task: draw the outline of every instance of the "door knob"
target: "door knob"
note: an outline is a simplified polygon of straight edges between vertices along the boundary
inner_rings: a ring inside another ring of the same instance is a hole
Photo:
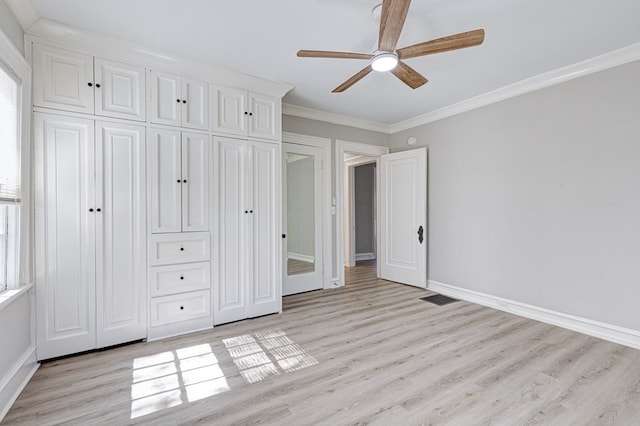
[[[424,239],[423,235],[424,231],[422,225],[420,225],[417,232],[418,236],[419,243],[422,244]]]
[[[282,238],[285,239],[286,238],[286,234],[282,234]]]

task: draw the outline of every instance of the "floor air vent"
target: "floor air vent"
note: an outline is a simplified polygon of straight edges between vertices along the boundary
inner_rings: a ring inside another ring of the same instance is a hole
[[[446,305],[458,301],[458,299],[454,299],[440,294],[436,294],[436,295],[420,298],[420,300],[426,301],[435,304],[439,306]]]

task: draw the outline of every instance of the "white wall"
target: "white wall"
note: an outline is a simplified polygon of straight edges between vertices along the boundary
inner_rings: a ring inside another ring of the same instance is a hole
[[[638,304],[640,297],[640,79],[640,62],[634,62],[392,135],[389,145],[392,151],[407,149],[407,136],[417,136],[419,146],[429,146],[429,262],[430,280],[614,325],[640,331]]]
[[[11,41],[22,55],[24,56],[24,34],[18,22],[15,18],[11,11],[4,1],[0,0],[0,29]]]

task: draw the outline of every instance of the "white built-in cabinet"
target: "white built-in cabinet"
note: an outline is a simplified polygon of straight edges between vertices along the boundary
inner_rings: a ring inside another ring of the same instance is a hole
[[[159,233],[205,231],[209,230],[210,213],[209,204],[210,137],[206,134],[155,128],[150,128],[148,138],[149,168],[149,178],[151,233]]]
[[[150,74],[151,86],[151,123],[162,124],[202,130],[209,130],[209,102],[208,95],[209,91],[207,82],[182,76],[152,70]]]
[[[144,67],[117,62],[52,47],[35,44],[33,48],[33,96],[34,106],[133,120],[142,121],[146,120],[145,83],[146,73]]]
[[[217,239],[214,250],[214,323],[219,324],[281,311],[280,266],[280,236],[279,232],[280,214],[279,202],[280,196],[280,144],[219,137],[214,137],[216,165],[215,182],[215,194],[219,207],[217,211]]]
[[[39,360],[145,338],[147,330],[145,247],[146,243],[145,126],[97,121],[56,114],[34,113],[35,165],[36,280],[37,356]]]
[[[212,86],[212,98],[214,99],[212,117],[214,133],[233,135],[272,140],[281,140],[281,122],[280,101],[275,98],[259,94],[236,89],[217,86]]]

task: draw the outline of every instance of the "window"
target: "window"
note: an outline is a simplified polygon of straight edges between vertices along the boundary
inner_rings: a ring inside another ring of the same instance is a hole
[[[19,264],[19,228],[21,194],[21,149],[20,80],[4,63],[0,61],[0,292],[18,286]]]

